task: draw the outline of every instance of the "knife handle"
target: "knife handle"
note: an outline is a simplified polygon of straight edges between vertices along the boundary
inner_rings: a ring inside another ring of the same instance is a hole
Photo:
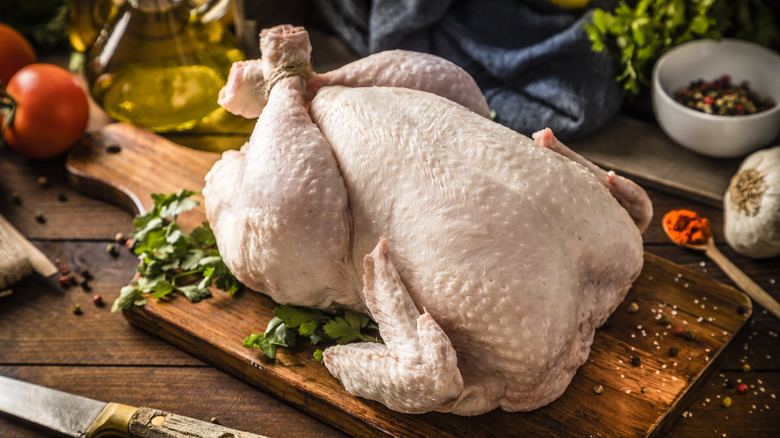
[[[128,430],[131,437],[146,438],[189,438],[193,437],[214,438],[222,438],[226,437],[237,438],[269,438],[264,436],[228,428],[220,425],[149,408],[141,407],[131,417],[128,426]]]

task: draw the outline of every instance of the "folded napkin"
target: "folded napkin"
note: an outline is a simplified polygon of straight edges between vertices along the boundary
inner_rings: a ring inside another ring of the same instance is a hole
[[[566,139],[584,136],[596,130],[612,117],[622,106],[622,91],[615,79],[615,67],[607,52],[595,53],[583,27],[591,14],[577,17],[544,0],[343,0],[337,1],[315,0],[323,16],[349,45],[362,56],[390,49],[402,49],[426,52],[448,59],[466,70],[475,78],[496,116],[495,120],[525,135],[549,126],[559,138]]]

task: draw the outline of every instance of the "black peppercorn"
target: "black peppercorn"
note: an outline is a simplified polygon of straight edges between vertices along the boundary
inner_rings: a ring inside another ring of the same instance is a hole
[[[676,347],[670,347],[668,351],[668,355],[671,357],[676,357],[678,354],[678,348]]]

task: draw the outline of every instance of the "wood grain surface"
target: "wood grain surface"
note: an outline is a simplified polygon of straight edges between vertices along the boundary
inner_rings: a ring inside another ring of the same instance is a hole
[[[0,373],[96,399],[156,408],[206,421],[215,418],[228,427],[276,437],[344,437],[345,434],[280,400],[202,361],[157,336],[130,325],[120,314],[111,314],[108,307],[92,305],[91,298],[98,293],[109,305],[133,276],[138,259],[130,252],[120,251],[115,258],[106,254],[106,245],[114,241],[115,233],[130,234],[132,213],[82,193],[69,183],[63,159],[40,161],[27,160],[7,150],[0,150],[0,212],[52,260],[58,259],[76,272],[88,268],[94,278],[88,292],[79,287],[61,288],[55,280],[32,275],[13,286],[13,294],[0,299]],[[778,392],[780,388],[780,322],[757,304],[744,332],[746,339],[733,341],[726,348],[721,366],[699,394],[680,404],[683,412],[665,420],[671,424],[667,437],[677,438],[768,437],[780,436]],[[683,250],[670,242],[662,232],[661,217],[669,209],[692,208],[710,219],[719,249],[776,299],[780,298],[780,258],[757,260],[740,256],[723,242],[721,209],[651,188],[647,189],[657,212],[644,237],[646,250],[718,282],[732,284],[728,277],[700,253]],[[51,435],[11,418],[0,416],[0,435],[4,438],[38,438]],[[737,393],[736,383],[746,383],[750,389],[746,394]],[[582,431],[581,436],[606,436],[600,430]],[[23,200],[20,206],[10,200],[12,192],[19,192]],[[38,223],[33,219],[37,211],[45,215],[46,223]],[[81,304],[82,315],[71,314],[73,304]],[[40,176],[48,177],[48,188],[36,183]],[[734,401],[728,409],[720,404],[726,396]],[[501,436],[519,436],[508,429]],[[611,137],[600,137],[603,142],[611,142]],[[568,418],[561,418],[561,424],[568,425]],[[749,373],[742,369],[750,364]]]
[[[214,298],[194,305],[181,298],[157,302],[126,312],[127,320],[229,373],[353,435],[434,436],[498,435],[508,430],[530,435],[580,436],[583,431],[598,431],[604,436],[656,436],[665,432],[692,396],[696,397],[719,367],[725,349],[746,322],[751,308],[749,299],[736,290],[647,252],[644,272],[611,319],[610,326],[598,330],[590,358],[580,370],[563,397],[546,407],[527,414],[496,411],[472,419],[444,414],[404,415],[391,411],[376,403],[352,397],[311,356],[314,347],[304,345],[280,354],[275,362],[268,362],[259,352],[243,348],[240,341],[251,332],[263,331],[275,304],[263,295],[245,292],[233,297],[217,293]],[[129,125],[114,124],[90,135],[68,159],[67,167],[75,187],[117,202],[131,210],[149,207],[149,193],[177,191],[182,188],[199,190],[204,175],[218,155],[186,149]],[[179,219],[185,224],[198,225],[204,218],[201,208]],[[677,326],[693,333],[692,341],[673,334]],[[638,313],[627,312],[631,301],[639,305]],[[662,313],[671,318],[668,325],[658,323]],[[669,348],[678,348],[678,356],[669,357]],[[605,389],[600,395],[593,390],[599,384]]]

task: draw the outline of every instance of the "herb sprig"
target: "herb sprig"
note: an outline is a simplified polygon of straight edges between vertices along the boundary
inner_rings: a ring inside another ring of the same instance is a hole
[[[209,289],[212,285],[233,295],[239,288],[240,284],[225,265],[216,247],[216,239],[208,223],[204,222],[190,233],[182,232],[176,220],[180,214],[190,210],[200,203],[191,197],[199,192],[182,190],[177,193],[165,194],[152,194],[154,204],[150,211],[135,218],[132,224],[137,228],[131,240],[134,253],[139,257],[138,276],[130,284],[122,288],[119,296],[112,306],[112,312],[122,311],[134,305],[143,306],[146,302],[146,294],[157,300],[179,291],[190,301],[196,302],[211,295]]]
[[[242,344],[246,347],[260,349],[267,358],[275,359],[277,347],[295,347],[298,338],[305,338],[314,346],[324,342],[343,344],[359,341],[366,342],[382,342],[379,338],[366,334],[363,330],[377,330],[378,326],[368,316],[345,309],[340,309],[331,314],[316,309],[283,305],[275,308],[273,312],[275,317],[270,320],[264,333],[253,333],[246,338]],[[319,360],[322,358],[321,353],[314,356]]]
[[[636,96],[649,87],[651,71],[656,60],[666,51],[676,46],[694,39],[732,37],[749,40],[768,46],[777,43],[780,35],[771,9],[760,0],[640,0],[632,7],[624,0],[611,12],[595,8],[591,22],[584,25],[592,44],[592,49],[598,52],[608,50],[619,66],[618,81],[623,84],[624,94],[630,97]]]

